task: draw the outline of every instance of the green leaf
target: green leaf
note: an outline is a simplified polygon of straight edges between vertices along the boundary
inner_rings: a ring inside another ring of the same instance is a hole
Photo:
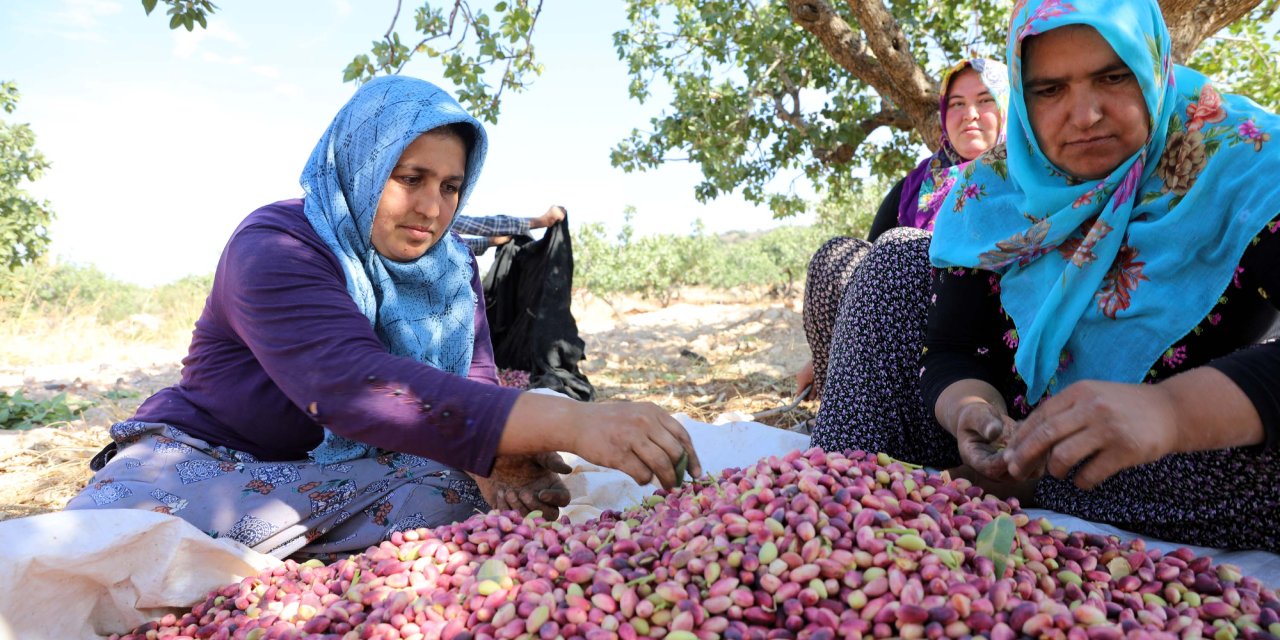
[[[144,8],[146,14],[149,15],[155,9],[158,0],[142,0],[142,4]]]
[[[169,25],[171,30],[175,29],[183,23],[182,15],[178,13],[174,13],[171,18]]]
[[[503,1],[504,2],[498,2],[494,7],[494,11],[500,13],[506,11],[508,6],[507,2]]]
[[[976,554],[993,560],[995,576],[998,579],[1003,577],[1014,547],[1015,526],[1012,517],[1006,513],[1002,513],[981,529],[975,543]]]

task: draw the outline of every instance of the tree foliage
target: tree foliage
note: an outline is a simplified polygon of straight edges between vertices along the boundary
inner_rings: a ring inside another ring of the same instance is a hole
[[[35,147],[36,137],[28,125],[0,120],[0,263],[11,269],[31,262],[43,255],[49,243],[48,228],[55,215],[48,202],[35,199],[23,189],[24,183],[37,180],[50,165]],[[15,83],[3,81],[0,85],[0,108],[7,114],[13,114],[21,97]]]
[[[671,96],[660,115],[634,130],[612,150],[611,162],[626,171],[645,171],[673,161],[695,162],[704,174],[693,195],[703,202],[739,190],[747,201],[768,205],[778,218],[792,215],[808,207],[795,188],[797,178],[807,181],[833,203],[853,198],[862,175],[898,176],[915,162],[920,143],[935,149],[939,135],[937,79],[942,69],[961,59],[978,56],[1002,57],[1011,3],[973,0],[619,0],[625,3],[629,27],[613,35],[615,49],[631,75],[630,97],[643,103],[657,95]],[[479,117],[494,123],[499,115],[503,89],[524,90],[543,69],[534,56],[533,35],[542,7],[541,0],[500,0],[482,5],[464,0],[418,1],[411,38],[403,41],[397,26],[402,7],[399,1],[387,32],[345,69],[344,79],[360,83],[378,74],[399,72],[415,54],[442,62],[461,103]],[[1274,109],[1280,102],[1280,67],[1276,37],[1266,27],[1280,0],[1160,0],[1174,40],[1175,57],[1215,77],[1228,91],[1243,93]],[[201,0],[167,0],[172,28],[203,22],[214,6]],[[149,13],[159,0],[142,0]]]
[[[165,14],[170,16],[169,29],[185,28],[188,32],[192,31],[197,23],[203,28],[207,28],[207,16],[216,12],[217,6],[207,0],[163,0],[168,7]],[[158,0],[142,0],[142,4],[147,16],[151,14],[158,4]]]
[[[465,0],[454,0],[447,13],[444,8],[424,4],[414,12],[414,37],[419,41],[411,46],[405,44],[396,28],[401,9],[399,0],[389,28],[382,38],[373,42],[371,53],[357,55],[344,71],[344,81],[364,82],[378,74],[397,74],[416,53],[438,60],[443,66],[445,77],[457,85],[456,97],[475,117],[495,123],[500,113],[500,101],[503,90],[521,91],[544,69],[536,60],[532,37],[542,9],[542,0],[500,0],[487,9],[474,7]]]

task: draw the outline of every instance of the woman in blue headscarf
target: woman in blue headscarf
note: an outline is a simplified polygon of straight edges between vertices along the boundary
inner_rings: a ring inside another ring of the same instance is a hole
[[[950,185],[948,168],[971,160],[1004,140],[1004,123],[1008,92],[1006,66],[994,59],[976,58],[962,61],[943,71],[940,84],[939,109],[940,138],[938,151],[921,161],[915,169],[893,186],[882,202],[873,220],[867,239],[843,236],[830,239],[813,256],[807,268],[803,320],[812,358],[797,375],[797,391],[812,385],[809,397],[820,398],[825,384],[833,333],[848,285],[871,247],[885,232],[897,226],[932,231],[934,219]]]
[[[111,427],[112,444],[94,459],[95,478],[66,508],[138,508],[175,514],[216,537],[228,537],[276,557],[359,552],[401,529],[447,524],[489,507],[542,512],[550,519],[570,498],[557,473],[568,470],[555,451],[569,451],[641,481],[674,486],[676,463],[686,451],[694,475],[702,473],[687,432],[656,404],[590,404],[498,386],[476,261],[451,227],[479,178],[487,147],[486,130],[445,92],[423,80],[387,76],[364,84],[339,112],[311,155],[301,177],[304,198],[271,204],[250,214],[234,232],[220,259],[208,301],[196,325],[180,382],[147,399],[132,418]]]
[[[939,266],[921,379],[925,398],[965,462],[989,479],[1031,480],[1038,505],[1162,538],[1207,546],[1280,550],[1280,502],[1274,486],[1280,467],[1280,343],[1256,346],[1276,317],[1276,296],[1280,294],[1279,180],[1280,152],[1270,141],[1280,119],[1243,97],[1220,94],[1203,75],[1171,63],[1168,31],[1155,0],[1039,0],[1015,5],[1008,44],[1012,91],[1007,153],[992,153],[961,171],[938,216],[930,258]]]

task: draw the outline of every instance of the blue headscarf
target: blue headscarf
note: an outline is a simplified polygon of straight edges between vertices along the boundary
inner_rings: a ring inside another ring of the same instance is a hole
[[[937,219],[930,257],[935,266],[977,267],[1002,274],[1001,299],[1019,334],[1015,365],[1028,386],[1029,402],[1084,378],[1138,383],[1161,354],[1208,315],[1230,282],[1247,245],[1280,211],[1280,181],[1273,176],[1280,163],[1269,132],[1280,130],[1280,119],[1246,98],[1219,94],[1202,74],[1171,64],[1169,33],[1155,0],[1031,0],[1014,6],[1007,51],[1012,90],[1007,149],[992,150],[962,170]],[[1021,74],[1022,39],[1069,24],[1091,25],[1137,77],[1150,116],[1151,134],[1145,146],[1101,180],[1078,181],[1055,168],[1038,146],[1028,118]]]
[[[420,258],[409,262],[397,262],[378,253],[372,245],[372,225],[384,187],[405,148],[423,133],[451,123],[465,123],[475,131],[466,163],[465,177],[456,214],[461,211],[480,173],[488,145],[483,125],[466,113],[448,93],[425,81],[401,76],[384,76],[364,84],[340,110],[312,152],[300,180],[305,193],[304,208],[307,219],[344,268],[348,291],[391,354],[410,358],[463,377],[469,372],[474,345],[474,317],[477,299],[471,286],[473,254],[454,234],[448,232]],[[329,464],[372,454],[370,446],[348,440],[326,430],[323,443],[310,453],[315,462]]]

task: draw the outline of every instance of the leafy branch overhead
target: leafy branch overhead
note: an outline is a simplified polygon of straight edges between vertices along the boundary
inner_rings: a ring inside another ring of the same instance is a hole
[[[213,3],[207,0],[165,0],[165,4],[170,5],[165,14],[170,16],[169,29],[184,27],[188,32],[193,31],[196,22],[203,28],[207,28],[207,16],[216,12],[217,8]],[[151,14],[158,4],[158,0],[141,0],[147,15]]]
[[[663,95],[662,111],[613,146],[610,162],[626,171],[645,171],[669,162],[695,162],[704,174],[694,193],[703,202],[734,191],[784,217],[805,210],[808,205],[796,192],[797,179],[809,182],[830,201],[838,202],[856,192],[862,173],[896,178],[917,161],[920,144],[935,148],[939,137],[937,79],[942,69],[961,59],[978,56],[1002,58],[1010,3],[985,0],[623,0],[628,26],[612,35],[615,49],[630,77],[630,96],[641,103]],[[398,1],[387,31],[345,69],[344,81],[362,82],[378,74],[401,72],[416,55],[439,61],[463,105],[486,121],[497,121],[503,90],[524,91],[543,70],[534,57],[533,34],[542,10],[542,0],[500,0],[491,4],[456,0],[419,3],[414,12],[412,37],[398,25],[402,7]],[[1280,104],[1280,59],[1274,30],[1265,28],[1280,0],[1161,0],[1173,39],[1175,57],[1211,74],[1229,91],[1239,91],[1270,107]],[[216,8],[204,1],[166,0],[172,28],[200,23]],[[149,13],[160,0],[142,0]]]
[[[364,82],[378,74],[398,74],[415,54],[423,54],[444,64],[444,75],[458,87],[456,97],[480,119],[496,123],[500,112],[500,99],[504,88],[522,92],[544,68],[536,62],[532,36],[543,5],[541,0],[505,0],[497,2],[490,11],[475,9],[466,0],[455,0],[448,11],[425,4],[414,12],[415,45],[407,46],[396,29],[401,9],[399,0],[387,31],[381,39],[373,42],[371,54],[357,55],[344,71],[344,81]],[[496,87],[491,77],[494,71],[497,76]]]

